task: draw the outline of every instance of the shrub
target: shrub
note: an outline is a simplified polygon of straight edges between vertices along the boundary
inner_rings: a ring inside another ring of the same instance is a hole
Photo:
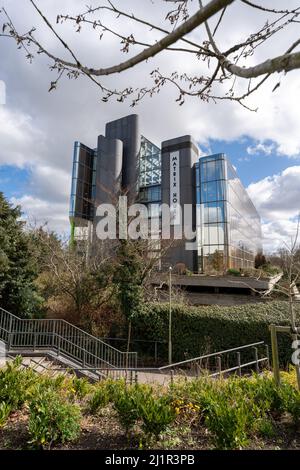
[[[79,378],[75,376],[71,379],[71,380],[69,384],[70,390],[74,395],[80,399],[82,399],[91,391],[92,387],[88,380],[84,378]]]
[[[0,370],[0,401],[4,402],[12,408],[10,409],[17,409],[22,406],[30,394],[32,387],[37,382],[37,375],[30,369],[21,369],[21,363],[22,361],[21,357],[17,357],[14,361],[8,363],[5,368]]]
[[[134,426],[140,418],[140,408],[141,404],[145,402],[152,392],[152,388],[150,386],[143,384],[137,384],[126,387],[124,385],[114,390],[113,399],[113,405],[118,414],[118,417],[121,424],[125,429],[127,434]]]
[[[8,418],[10,413],[12,410],[11,405],[8,404],[4,402],[1,402],[0,405],[0,428],[5,424]]]
[[[108,405],[109,401],[110,401],[109,396],[109,392],[108,388],[104,385],[101,384],[101,385],[97,387],[88,402],[87,408],[88,410],[91,414],[95,414],[101,409]]]
[[[31,443],[42,447],[46,446],[50,448],[53,444],[57,443],[75,440],[80,435],[80,410],[78,406],[68,402],[57,392],[50,389],[43,392],[33,398],[30,403],[29,408],[29,423],[28,427],[31,438]]]
[[[138,412],[139,416],[142,420],[142,428],[146,435],[153,437],[157,439],[160,434],[164,432],[171,423],[175,420],[176,414],[175,410],[171,405],[169,397],[165,396],[159,397],[155,397],[151,395],[144,400],[139,402],[138,407]]]
[[[241,271],[238,270],[233,268],[231,268],[227,270],[227,274],[230,275],[237,276],[241,276]]]
[[[266,417],[264,417],[257,421],[256,425],[255,426],[255,430],[258,434],[264,438],[271,438],[275,437],[276,433],[276,430],[273,423],[270,418]]]
[[[263,341],[270,346],[269,324],[284,325],[290,324],[287,302],[281,302],[270,302],[227,307],[221,306],[205,306],[197,307],[173,304],[172,309],[173,326],[172,333],[173,359],[179,361],[211,352],[219,351],[259,341]],[[148,340],[167,341],[169,310],[169,304],[146,304],[141,313],[133,318],[133,334],[135,338]],[[284,367],[290,361],[291,353],[290,338],[286,335],[278,335],[278,344],[281,363]],[[167,343],[160,344],[161,357],[167,359]],[[298,318],[300,318],[300,305],[295,307]],[[242,360],[248,358],[242,354]],[[252,351],[252,361],[254,356]]]
[[[224,449],[233,449],[242,447],[246,445],[248,441],[248,435],[249,429],[248,424],[250,412],[246,404],[240,401],[235,403],[229,402],[228,398],[220,394],[216,394],[213,396],[208,398],[204,409],[205,417],[205,423],[209,430],[213,433],[215,445],[219,448]]]
[[[137,421],[139,416],[138,411],[136,397],[133,389],[129,388],[124,390],[118,395],[114,397],[114,407],[118,415],[118,418],[121,424],[125,429],[126,434],[133,428]]]

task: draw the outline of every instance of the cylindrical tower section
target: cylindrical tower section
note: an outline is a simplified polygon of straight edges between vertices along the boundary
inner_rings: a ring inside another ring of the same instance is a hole
[[[110,139],[100,135],[98,138],[97,163],[96,172],[96,186],[95,203],[96,207],[102,203],[107,203],[116,204],[116,200],[119,194],[121,189],[123,153],[123,144],[121,140],[115,139]]]
[[[106,124],[106,137],[109,139],[120,139],[123,143],[123,155],[122,178],[122,188],[127,194],[129,202],[133,202],[138,193],[139,158],[141,142],[139,118],[138,114],[132,114]]]

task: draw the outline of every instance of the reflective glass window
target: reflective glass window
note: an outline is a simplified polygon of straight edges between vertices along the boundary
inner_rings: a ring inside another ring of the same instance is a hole
[[[207,201],[216,201],[217,199],[217,185],[216,181],[212,181],[207,183]]]

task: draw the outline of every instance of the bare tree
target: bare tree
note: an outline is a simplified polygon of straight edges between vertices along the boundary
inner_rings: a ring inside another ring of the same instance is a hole
[[[178,104],[183,105],[186,96],[194,96],[204,101],[233,100],[250,109],[245,102],[246,98],[259,89],[271,75],[281,72],[286,73],[300,68],[300,52],[296,52],[300,41],[299,37],[289,38],[290,46],[285,50],[278,50],[276,39],[278,33],[284,31],[288,38],[289,26],[299,23],[300,7],[288,9],[283,1],[283,9],[267,8],[257,0],[240,0],[241,6],[257,12],[257,26],[250,35],[246,35],[241,41],[225,49],[222,45],[222,26],[226,15],[230,15],[232,6],[237,0],[212,0],[203,6],[201,0],[160,0],[162,5],[172,4],[171,10],[154,24],[148,17],[142,18],[135,13],[121,8],[111,0],[107,0],[95,7],[90,6],[76,15],[58,14],[55,27],[34,0],[28,0],[56,39],[58,44],[62,45],[69,56],[69,60],[54,54],[39,40],[37,31],[33,27],[24,33],[20,33],[6,10],[2,7],[2,13],[4,20],[1,37],[14,38],[19,49],[24,50],[29,61],[33,60],[37,54],[46,55],[51,61],[50,68],[57,72],[57,78],[51,82],[50,91],[56,88],[58,81],[64,77],[76,79],[83,74],[100,88],[102,100],[106,102],[113,97],[122,102],[129,96],[133,107],[147,95],[152,96],[160,91],[163,86],[168,84],[174,86],[178,92]],[[100,65],[96,68],[85,63],[64,39],[58,27],[67,22],[74,23],[78,34],[87,26],[102,40],[104,36],[110,35],[120,41],[122,53],[129,54],[130,58],[106,67]],[[125,88],[113,89],[99,81],[99,77],[103,77],[123,72],[155,57],[164,51],[175,54],[184,54],[187,61],[195,61],[199,70],[194,76],[176,71],[166,75],[155,66],[150,74],[153,84],[136,89],[129,83]],[[272,41],[272,50],[277,51],[273,57],[250,66],[257,51],[264,43]],[[151,30],[154,38],[150,43],[137,36],[141,27],[145,28],[145,33]],[[206,36],[201,42],[193,39],[193,33],[202,25]],[[132,24],[132,33],[125,32],[127,24]],[[107,21],[102,19],[104,14],[111,14]],[[155,2],[144,1],[148,8]],[[143,48],[139,53],[135,50],[139,48]],[[274,90],[281,84],[279,80]]]
[[[107,255],[103,257],[103,250],[94,245],[93,255],[87,263],[87,243],[81,245],[80,250],[70,247],[69,240],[60,240],[55,234],[51,233],[40,227],[30,231],[32,243],[36,247],[32,249],[32,254],[36,259],[40,276],[39,282],[43,287],[52,296],[64,296],[72,302],[77,314],[81,315],[82,310],[88,306],[98,309],[103,305],[108,302],[112,295],[112,291],[110,283],[111,273],[107,268],[110,264],[110,259]]]

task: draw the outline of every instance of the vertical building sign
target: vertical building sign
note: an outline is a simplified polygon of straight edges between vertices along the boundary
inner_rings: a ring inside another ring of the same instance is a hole
[[[171,221],[171,225],[179,225],[181,222],[180,194],[180,178],[179,155],[179,151],[175,151],[170,153],[170,205]]]

